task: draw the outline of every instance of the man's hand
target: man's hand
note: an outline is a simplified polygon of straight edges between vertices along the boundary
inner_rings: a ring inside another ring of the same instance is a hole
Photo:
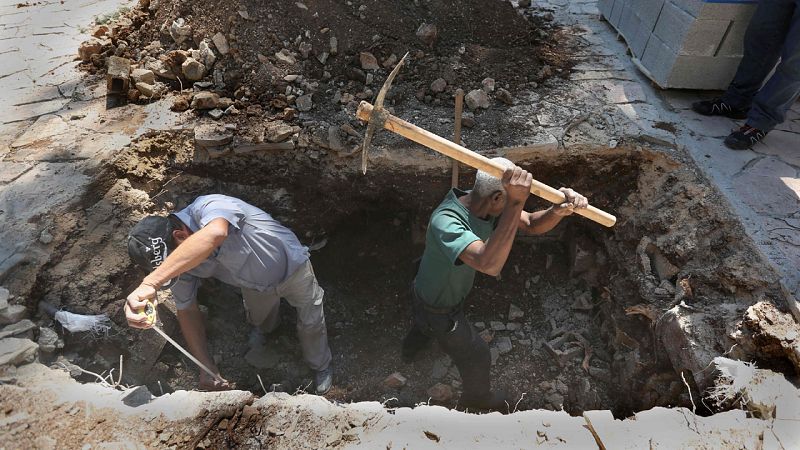
[[[559,216],[567,216],[572,214],[575,209],[585,209],[588,205],[588,199],[582,195],[569,188],[563,188],[563,187],[558,190],[565,194],[566,201],[552,208],[553,213]]]
[[[504,172],[501,180],[506,193],[509,204],[524,204],[530,194],[530,189],[532,182],[532,175],[515,165],[513,168],[507,168]]]
[[[155,307],[156,290],[154,286],[143,283],[130,294],[128,296],[124,307],[126,316],[129,326],[136,328],[147,329],[153,325],[148,323],[144,309],[148,302],[148,300],[152,301]]]
[[[199,378],[199,388],[204,391],[221,391],[234,389],[234,384],[229,382],[220,376],[219,379],[214,378],[204,371],[201,370]],[[219,376],[219,373],[216,374]]]

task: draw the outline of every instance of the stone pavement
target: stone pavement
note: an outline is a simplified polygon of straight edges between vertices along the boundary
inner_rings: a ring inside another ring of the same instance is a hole
[[[783,283],[797,297],[800,292],[800,155],[800,103],[795,104],[786,121],[750,151],[730,151],[724,145],[722,139],[742,122],[722,118],[701,116],[691,111],[691,103],[698,99],[714,96],[715,92],[659,90],[639,72],[626,54],[627,44],[617,39],[617,32],[608,24],[600,19],[595,0],[536,0],[533,5],[551,10],[560,22],[574,25],[583,31],[581,37],[588,44],[571,78],[576,81],[594,80],[594,85],[604,86],[610,95],[607,103],[612,103],[640,129],[640,137],[685,148],[706,176],[722,193],[740,217],[747,233],[783,276]]]
[[[64,210],[81,197],[90,180],[87,172],[139,135],[150,129],[171,127],[179,117],[157,103],[144,107],[133,105],[106,110],[104,80],[78,72],[77,50],[80,43],[88,38],[95,19],[105,17],[132,3],[128,0],[76,0],[25,2],[2,0],[0,10],[0,96],[4,107],[0,111],[0,282],[17,264],[41,262],[48,252],[47,239],[39,240],[40,235],[50,227],[53,214]]]

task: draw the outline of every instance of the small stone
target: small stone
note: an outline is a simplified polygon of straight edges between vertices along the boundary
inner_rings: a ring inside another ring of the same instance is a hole
[[[345,147],[340,134],[340,128],[334,125],[330,125],[328,129],[328,146],[332,151],[339,152],[344,151]]]
[[[438,403],[442,403],[450,401],[453,397],[453,391],[451,386],[440,383],[438,383],[433,386],[426,391],[431,400]]]
[[[519,0],[518,2],[518,6],[521,8],[527,8],[531,6],[531,0]]]
[[[497,348],[495,347],[491,347],[490,350],[490,357],[491,365],[494,366],[499,358],[500,354]]]
[[[501,336],[495,341],[495,345],[498,351],[501,355],[510,352],[513,348],[511,340],[508,336]]]
[[[187,110],[191,107],[187,98],[183,96],[179,96],[174,99],[172,106],[169,108],[173,111],[178,112],[182,112]]]
[[[200,80],[204,77],[206,69],[205,65],[195,59],[190,57],[185,60],[181,66],[182,73],[186,79],[192,81],[196,81]]]
[[[233,133],[222,126],[214,124],[203,124],[195,127],[194,132],[195,144],[205,147],[217,147],[229,144],[233,139]]]
[[[177,18],[171,25],[169,29],[169,33],[172,38],[176,44],[180,45],[190,39],[192,34],[192,30],[191,26],[187,25],[183,18]]]
[[[399,57],[395,54],[391,54],[390,56],[383,61],[382,66],[387,69],[393,68],[398,61]]]
[[[22,320],[26,312],[25,306],[21,305],[10,305],[0,312],[0,325],[12,324]]]
[[[479,333],[480,337],[488,344],[489,343],[493,340],[494,336],[494,332],[493,331],[489,329],[485,329]]]
[[[121,399],[124,404],[131,407],[137,407],[149,403],[152,398],[152,395],[146,386],[136,386],[136,387],[126,390],[123,395]]]
[[[0,339],[8,337],[26,338],[32,340],[36,326],[33,322],[28,319],[23,319],[18,322],[6,326],[0,330]]]
[[[135,83],[142,82],[153,85],[155,82],[155,75],[153,71],[147,69],[137,68],[132,71],[131,76]]]
[[[487,109],[490,105],[490,101],[488,96],[483,89],[470,91],[465,97],[465,101],[469,109],[474,110],[480,108]]]
[[[39,327],[39,336],[38,343],[41,351],[47,353],[53,353],[57,350],[64,348],[64,342],[52,328],[46,327]]]
[[[303,59],[308,59],[308,57],[310,53],[313,49],[312,45],[308,42],[302,42],[298,47],[298,49]]]
[[[293,127],[285,122],[281,121],[273,121],[267,123],[265,129],[265,138],[270,142],[282,142],[289,138],[295,131]]]
[[[230,49],[226,38],[224,34],[219,32],[212,37],[212,41],[220,54],[225,55],[229,53]]]
[[[518,307],[512,303],[509,308],[508,319],[511,321],[515,321],[524,317],[524,312]]]
[[[491,321],[490,323],[490,327],[492,330],[499,331],[503,331],[507,328],[503,322],[495,321]]]
[[[483,90],[488,93],[494,92],[495,88],[495,80],[492,78],[485,78],[481,82]]]
[[[279,52],[275,53],[275,57],[280,61],[287,64],[292,65],[296,64],[297,60],[291,53],[289,50],[284,48]]]
[[[431,372],[431,377],[436,380],[443,378],[447,374],[448,368],[441,359],[437,359],[433,364]]]
[[[556,392],[552,392],[545,396],[546,400],[550,403],[552,407],[557,409],[563,406],[564,397]]]
[[[297,109],[302,112],[306,112],[311,110],[313,106],[312,95],[309,94],[298,97],[295,102]]]
[[[39,240],[42,244],[46,245],[50,244],[53,240],[53,236],[45,229],[40,233]]]
[[[213,109],[218,107],[220,102],[220,98],[218,94],[210,92],[199,92],[192,97],[191,107],[195,109]]]
[[[335,36],[331,36],[330,41],[329,39],[330,50],[330,54],[335,56],[338,52],[338,40]]]
[[[142,95],[149,98],[156,98],[160,96],[160,93],[155,84],[150,84],[143,82],[138,82],[135,86],[137,91]]]
[[[508,322],[510,323],[506,323],[506,330],[509,331],[515,331],[521,328],[521,325],[518,323],[512,322]]]
[[[430,47],[434,44],[438,36],[438,28],[433,24],[422,23],[416,32],[417,38]]]
[[[0,340],[0,366],[10,365],[17,366],[35,361],[38,350],[38,345],[30,340],[12,337],[8,337]]]
[[[499,88],[496,93],[495,96],[498,100],[505,104],[510,106],[514,104],[514,102],[513,98],[507,89]]]
[[[366,52],[360,52],[360,65],[363,70],[378,70],[379,66],[376,57],[372,53]]]
[[[80,59],[84,62],[89,62],[94,54],[101,54],[102,48],[102,42],[95,38],[93,38],[88,40],[81,43],[78,51]]]
[[[447,81],[442,78],[440,78],[433,81],[430,86],[430,90],[436,93],[440,93],[444,91],[447,85]]]
[[[10,292],[4,287],[0,287],[0,312],[4,310],[8,307],[8,300],[10,296]]]
[[[203,64],[207,70],[211,68],[214,64],[216,60],[216,56],[206,40],[200,42],[198,47],[199,55],[199,59]]]
[[[475,127],[477,123],[475,119],[472,117],[465,116],[463,117],[462,118],[462,126],[466,128],[471,128]]]
[[[221,109],[217,108],[210,110],[208,113],[210,117],[216,120],[221,119],[224,114],[224,113]]]
[[[384,385],[390,388],[395,389],[399,389],[403,387],[407,382],[407,378],[400,373],[396,372],[387,377],[384,381]]]
[[[474,326],[479,329],[483,329],[487,327],[486,326],[484,322],[476,322],[475,321]]]
[[[532,341],[528,339],[519,339],[518,342],[521,345],[529,346],[532,345]]]

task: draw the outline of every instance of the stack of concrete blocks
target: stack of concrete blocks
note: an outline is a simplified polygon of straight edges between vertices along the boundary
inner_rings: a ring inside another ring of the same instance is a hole
[[[743,42],[745,31],[755,9],[755,0],[599,0],[598,8],[609,23],[617,30],[627,43],[637,66],[661,88],[725,89],[734,76],[743,52]]]

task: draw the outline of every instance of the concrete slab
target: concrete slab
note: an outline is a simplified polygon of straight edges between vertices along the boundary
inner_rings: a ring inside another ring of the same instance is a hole
[[[800,169],[800,151],[797,150],[800,148],[800,133],[784,131],[778,129],[770,132],[765,139],[754,147],[754,151],[757,153],[776,156],[784,162]],[[799,129],[800,124],[795,124]]]
[[[734,178],[735,185],[734,189],[739,199],[757,213],[776,218],[788,217],[800,210],[800,183],[797,179],[797,170],[773,156],[765,156],[749,165],[737,175]]]

